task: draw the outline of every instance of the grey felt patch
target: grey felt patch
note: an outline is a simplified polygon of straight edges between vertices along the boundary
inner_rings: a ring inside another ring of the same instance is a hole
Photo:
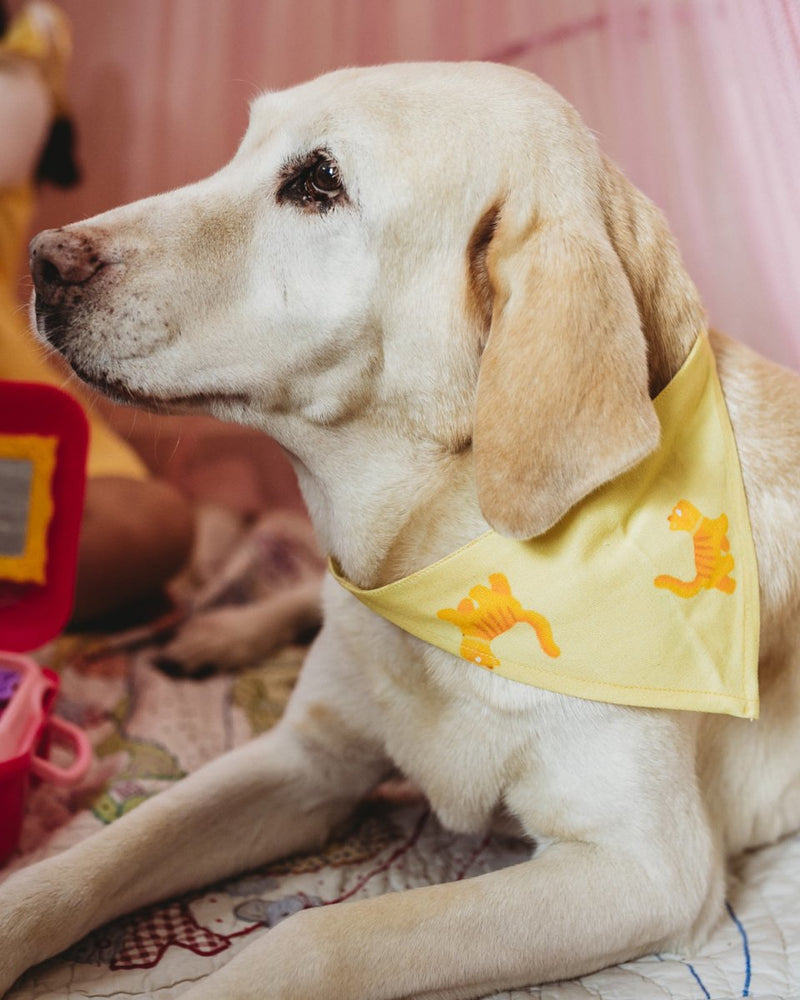
[[[24,555],[33,475],[34,470],[33,462],[27,459],[3,458],[0,462],[0,556],[11,557]]]

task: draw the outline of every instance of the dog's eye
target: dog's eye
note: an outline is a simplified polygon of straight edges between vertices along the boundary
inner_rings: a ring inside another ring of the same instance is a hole
[[[321,196],[328,199],[336,196],[342,189],[342,183],[337,165],[330,160],[324,159],[316,164],[309,173],[307,185],[313,195]]]
[[[325,211],[346,197],[343,183],[338,165],[326,152],[318,150],[299,164],[295,163],[284,170],[285,179],[278,193],[278,201],[282,203],[287,201],[319,211]]]

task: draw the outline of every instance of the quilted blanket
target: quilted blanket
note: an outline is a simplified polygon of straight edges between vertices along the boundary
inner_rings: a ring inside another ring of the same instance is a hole
[[[15,1000],[72,1000],[104,997],[178,999],[192,981],[207,975],[281,920],[303,907],[345,904],[348,900],[439,881],[461,879],[522,860],[530,849],[525,843],[505,838],[456,836],[443,829],[422,802],[365,804],[346,832],[318,854],[298,856],[125,917],[90,934],[67,953],[29,972],[8,995]],[[59,852],[127,812],[211,758],[272,725],[282,712],[305,650],[289,644],[243,672],[195,680],[170,678],[155,667],[147,651],[96,650],[86,638],[65,638],[58,642],[50,657],[63,676],[59,713],[83,726],[95,742],[96,766],[79,789],[68,792],[41,785],[31,796],[20,852],[7,870]],[[499,994],[505,1000],[645,1000],[748,997],[786,999],[800,997],[800,836],[742,858],[730,884],[726,909],[714,935],[699,955],[655,954],[578,980]]]

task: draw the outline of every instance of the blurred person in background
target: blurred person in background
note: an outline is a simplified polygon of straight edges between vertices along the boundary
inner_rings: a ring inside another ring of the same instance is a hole
[[[70,24],[55,5],[39,0],[26,4],[13,19],[0,0],[0,247],[0,379],[49,383],[65,388],[84,403],[90,423],[87,489],[80,544],[73,623],[82,624],[143,602],[159,594],[165,584],[184,564],[191,549],[193,526],[189,504],[170,483],[151,477],[136,453],[104,424],[72,377],[52,364],[29,330],[27,309],[18,295],[17,284],[38,185],[47,182],[66,188],[78,182],[65,81],[71,46]]]

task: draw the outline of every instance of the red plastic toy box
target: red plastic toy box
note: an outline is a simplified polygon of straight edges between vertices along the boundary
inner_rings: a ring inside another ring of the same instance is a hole
[[[83,504],[88,427],[82,409],[70,396],[51,386],[0,381],[0,864],[6,861],[17,845],[30,783],[41,780],[67,786],[81,780],[91,762],[91,747],[83,731],[52,714],[59,686],[59,676],[21,653],[39,648],[55,636],[68,620],[72,607],[80,525]],[[48,760],[52,741],[67,745],[72,751],[72,763],[66,767],[57,766]]]

